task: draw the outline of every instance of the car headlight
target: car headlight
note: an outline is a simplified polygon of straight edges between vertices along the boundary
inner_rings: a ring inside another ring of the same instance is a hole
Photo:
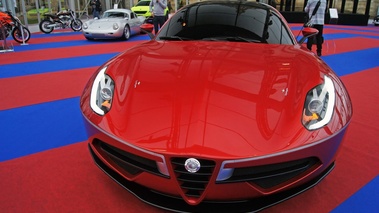
[[[302,122],[305,127],[309,130],[312,130],[320,128],[329,123],[332,117],[334,109],[335,101],[335,90],[333,82],[328,76],[324,76],[324,83],[317,86],[308,92],[306,98],[303,111]]]
[[[83,29],[88,29],[88,24],[86,23],[83,24]]]
[[[105,72],[107,68],[108,67],[103,67],[97,75],[93,83],[91,91],[90,103],[91,109],[97,113],[97,114],[102,115],[106,114],[110,109],[111,108],[114,90],[114,81]]]
[[[119,29],[119,25],[116,23],[113,24],[113,29],[115,30]]]

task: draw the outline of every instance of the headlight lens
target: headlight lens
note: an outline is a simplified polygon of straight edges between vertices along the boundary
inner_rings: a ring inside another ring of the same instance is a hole
[[[113,29],[116,30],[119,28],[119,25],[116,23],[113,24]]]
[[[83,29],[87,29],[88,27],[87,23],[84,23],[83,25]]]
[[[93,83],[91,92],[90,105],[91,107],[97,114],[102,115],[106,114],[110,109],[111,108],[114,90],[114,82],[105,72],[107,68],[108,67],[103,67],[97,75]]]
[[[302,122],[305,127],[309,130],[312,130],[320,128],[329,123],[332,117],[334,109],[335,101],[335,90],[333,82],[328,76],[324,76],[324,83],[315,87],[307,93],[307,94],[303,111]]]

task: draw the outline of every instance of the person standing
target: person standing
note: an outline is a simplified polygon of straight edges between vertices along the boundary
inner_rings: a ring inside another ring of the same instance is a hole
[[[99,0],[94,0],[95,2],[95,8],[93,17],[96,18],[100,19],[98,18],[100,18],[100,13],[102,10],[101,1]]]
[[[19,13],[16,0],[13,0],[13,3],[15,11],[15,14],[17,17],[18,11]]]
[[[95,0],[91,0],[90,6],[91,4],[93,18],[95,18],[96,9],[96,5]]]
[[[315,38],[317,47],[316,52],[317,50],[317,55],[320,56],[322,55],[323,33],[324,22],[325,16],[326,4],[326,0],[313,0],[308,0],[306,7],[304,9],[310,19],[309,21],[313,28],[316,28],[319,32],[316,36]],[[309,37],[307,41],[307,49],[312,50],[313,41],[313,37]],[[313,12],[315,8],[317,9],[316,13],[312,16]],[[320,1],[320,4],[318,8],[316,8],[318,1]]]
[[[268,0],[268,4],[273,7],[276,8],[276,0]]]
[[[168,1],[167,3],[168,13],[171,13],[173,8],[172,9],[171,1],[169,0]]]
[[[165,0],[152,0],[150,3],[149,7],[153,17],[153,22],[155,34],[159,31],[160,27],[162,27],[166,20],[165,14],[165,10],[167,6],[167,1]]]

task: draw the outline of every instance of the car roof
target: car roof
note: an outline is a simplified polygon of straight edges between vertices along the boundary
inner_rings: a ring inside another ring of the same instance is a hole
[[[209,0],[193,3],[183,7],[170,18],[167,25],[161,29],[156,38],[158,41],[161,38],[165,39],[169,37],[184,38],[188,40],[201,40],[210,38],[231,37],[237,36],[237,37],[250,39],[250,41],[267,43],[268,42],[284,44],[295,44],[295,39],[293,35],[281,14],[271,6],[253,1],[234,0]],[[276,24],[273,24],[273,17],[274,19]],[[279,38],[275,35],[281,35]],[[270,32],[272,36],[269,36]]]
[[[105,11],[106,12],[119,12],[129,13],[133,12],[129,9],[110,9]]]
[[[265,4],[266,3],[261,3],[257,1],[253,0],[205,0],[203,1],[199,1],[185,6],[207,5],[211,4],[226,5],[233,5],[237,4],[244,5],[249,5],[254,6],[258,8],[262,8],[269,9],[269,5]],[[148,0],[146,1],[150,1],[152,0]],[[140,0],[143,1],[145,0]]]

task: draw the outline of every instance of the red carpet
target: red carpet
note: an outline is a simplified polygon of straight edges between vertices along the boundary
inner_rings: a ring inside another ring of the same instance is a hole
[[[79,35],[74,35],[60,36],[58,36],[63,38],[56,39],[58,38],[56,37],[39,37],[31,39],[28,43],[29,44],[38,44],[52,42],[56,42],[58,40],[63,41],[67,41],[80,40],[82,39],[82,35],[78,34]]]
[[[324,56],[334,54],[349,52],[360,50],[362,50],[370,48],[379,47],[379,42],[377,42],[377,39],[360,37],[356,37],[352,38],[343,38],[336,40],[329,41],[325,41],[323,48],[323,54]]]
[[[95,166],[87,150],[86,141],[75,144],[0,163],[1,190],[0,197],[0,205],[5,212],[148,212],[164,212],[143,203],[129,193],[109,178]],[[354,105],[354,117],[346,136],[345,142],[339,155],[336,167],[327,178],[314,188],[289,200],[264,211],[265,212],[328,212],[332,210],[373,178],[379,174],[379,146],[377,146],[378,126],[374,124],[379,118],[375,107],[379,105],[379,95],[376,91],[376,83],[379,78],[379,67],[342,78],[350,92]]]
[[[3,110],[35,104],[80,96],[83,89],[89,78],[98,67],[93,67],[91,68],[65,71],[42,74],[29,75],[15,78],[8,78],[0,79],[0,83],[2,90],[2,97],[5,101],[0,105],[0,110]],[[19,85],[16,88],[15,85]]]
[[[151,212],[165,212],[142,202],[117,184],[96,167],[89,154],[86,142],[81,139],[72,144],[0,162],[0,204],[1,212],[9,213],[28,212],[126,212],[130,213]],[[337,160],[335,169],[317,186],[289,200],[263,211],[267,213],[298,212],[331,212],[368,183],[379,175],[379,148],[377,141],[379,134],[379,126],[375,123],[379,120],[379,116],[376,111],[379,105],[379,93],[377,92],[379,79],[379,65],[371,69],[358,71],[352,74],[342,76],[343,81],[349,90],[353,104],[354,115]],[[11,116],[19,110],[40,104],[47,104],[66,99],[77,98],[80,94],[89,77],[98,67],[93,66],[84,68],[35,74],[18,77],[0,78],[0,116]],[[97,54],[120,52],[140,41],[114,42],[92,42],[85,45],[73,46],[68,45],[73,41],[86,42],[82,35],[77,35],[31,38],[29,48],[46,43],[67,42],[66,46],[47,49],[37,49],[0,54],[0,72],[4,72],[2,65],[20,64],[24,62],[43,61],[48,66],[49,60],[58,59],[72,58]],[[325,30],[325,35],[336,38],[328,39],[324,45],[324,58],[344,53],[351,53],[379,47],[379,28],[333,26]],[[3,134],[10,132],[15,136],[28,133],[25,125],[1,122],[0,127]],[[53,143],[50,138],[45,141],[32,134],[34,129],[31,129],[31,136],[21,142],[31,147],[45,143]],[[38,111],[33,108],[28,113],[42,120],[50,119],[42,109]],[[13,141],[10,136],[2,136],[2,148]],[[78,130],[74,128],[60,129],[64,134],[74,134]],[[39,122],[31,123],[29,128],[44,128]],[[378,54],[371,59],[377,61]],[[362,213],[365,208],[366,204],[362,204]],[[55,122],[67,122],[64,120],[59,120]],[[52,113],[60,114],[59,110]],[[356,64],[363,63],[356,60]],[[72,116],[65,119],[74,119]]]
[[[63,47],[59,48],[55,48],[47,52],[46,49],[32,50],[28,51],[14,52],[11,54],[5,54],[0,57],[0,64],[5,65],[3,64],[8,64],[28,62],[53,59],[60,58],[66,58],[80,56],[86,56],[96,54],[108,53],[113,52],[120,52],[130,47],[134,46],[138,42],[124,42],[102,43],[98,43],[94,42],[93,45],[75,46]],[[60,40],[58,41],[65,41],[65,39]],[[55,42],[57,39],[55,37]]]
[[[15,213],[18,212],[60,212],[64,213],[71,212],[126,212],[130,213],[153,212],[163,212],[149,205],[144,204],[117,184],[97,168],[94,164],[88,152],[87,145],[84,141],[76,144],[28,156],[22,158],[0,163],[1,187],[0,198],[0,206],[3,212]]]

